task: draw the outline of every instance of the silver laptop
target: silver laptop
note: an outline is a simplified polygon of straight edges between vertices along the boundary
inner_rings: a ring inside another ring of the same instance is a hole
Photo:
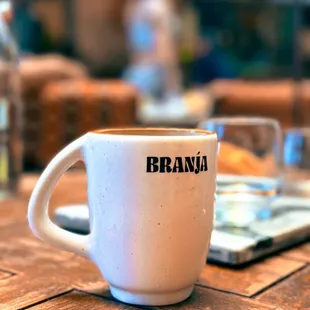
[[[215,222],[214,229],[212,234],[208,260],[212,262],[231,265],[242,265],[300,243],[305,242],[310,240],[310,199],[293,197],[280,197],[274,202],[273,209],[273,215],[269,220],[254,222],[248,227],[239,228],[228,226],[220,222]],[[58,208],[55,212],[55,222],[63,228],[83,234],[89,233],[89,215],[87,205],[73,205]]]

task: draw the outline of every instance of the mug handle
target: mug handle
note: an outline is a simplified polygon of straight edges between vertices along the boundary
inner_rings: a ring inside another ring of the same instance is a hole
[[[69,232],[55,225],[50,219],[48,213],[48,206],[51,195],[54,188],[63,174],[75,163],[80,160],[83,160],[82,149],[85,139],[85,135],[70,144],[54,157],[54,158],[48,165],[40,177],[33,191],[29,202],[28,211],[28,220],[30,228],[36,236],[45,241],[64,250],[75,253],[84,257],[89,257],[89,235],[81,235]]]

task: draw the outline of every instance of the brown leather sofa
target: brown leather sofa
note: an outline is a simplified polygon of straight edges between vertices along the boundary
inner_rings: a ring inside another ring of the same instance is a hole
[[[303,126],[310,122],[310,81],[302,81],[297,87],[294,82],[290,80],[272,81],[256,81],[234,80],[215,80],[209,86],[209,88],[217,100],[215,108],[215,115],[225,115],[234,116],[232,115],[258,116],[274,118],[278,120],[283,128],[295,126]],[[294,102],[297,93],[298,108],[294,111]]]

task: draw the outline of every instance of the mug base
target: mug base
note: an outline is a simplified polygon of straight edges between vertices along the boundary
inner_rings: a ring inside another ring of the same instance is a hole
[[[125,303],[142,306],[162,306],[174,304],[181,302],[188,298],[192,294],[194,286],[191,286],[186,288],[171,292],[163,293],[140,293],[136,292],[134,293],[111,286],[110,285],[110,290],[113,297],[122,302]]]

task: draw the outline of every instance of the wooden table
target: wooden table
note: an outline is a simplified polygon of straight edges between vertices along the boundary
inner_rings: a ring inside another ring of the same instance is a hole
[[[26,216],[27,202],[37,177],[29,175],[23,178],[20,197],[0,202],[0,309],[32,309],[36,310],[61,309],[134,309],[141,308],[119,303],[110,295],[107,284],[103,279],[94,265],[90,261],[72,254],[63,252],[44,243],[33,236],[27,225]],[[191,298],[181,304],[164,308],[169,309],[213,309],[218,310],[255,309],[259,310],[272,309],[294,310],[299,309],[310,309],[310,244],[305,244],[299,247],[261,261],[255,264],[242,269],[230,269],[207,264]],[[71,172],[65,175],[56,188],[51,201],[51,209],[65,203],[77,203],[86,201],[86,176],[78,172]]]

